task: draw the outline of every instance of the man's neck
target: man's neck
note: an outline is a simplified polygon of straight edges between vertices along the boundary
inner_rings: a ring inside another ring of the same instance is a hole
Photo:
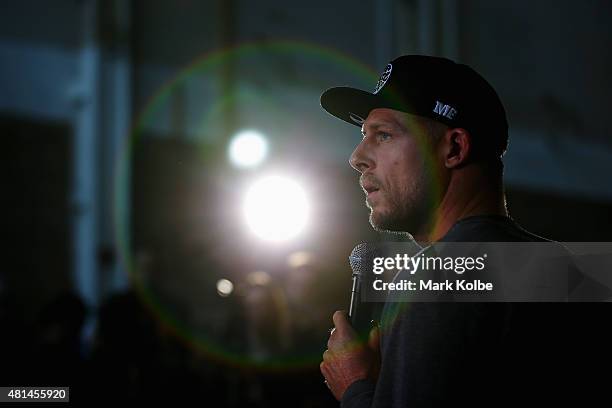
[[[472,177],[453,180],[449,184],[445,195],[428,225],[424,227],[424,231],[412,235],[419,242],[434,242],[440,240],[459,220],[476,215],[495,215],[508,216],[502,183],[493,183],[489,180],[471,175]]]

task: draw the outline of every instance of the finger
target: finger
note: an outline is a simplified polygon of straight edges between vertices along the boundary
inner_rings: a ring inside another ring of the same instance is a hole
[[[334,378],[334,374],[333,373],[329,368],[329,366],[325,365],[323,365],[321,371],[325,380],[324,382],[331,391],[331,386],[330,381]]]
[[[332,337],[336,331],[336,328],[334,327],[332,328],[330,328],[329,331],[329,338],[333,338]]]
[[[331,378],[332,373],[331,372],[328,365],[324,363],[323,362],[320,366],[320,368],[321,372],[326,380],[330,380],[328,379]]]
[[[340,332],[345,333],[354,333],[354,330],[349,322],[348,317],[345,311],[336,311],[333,315],[333,321],[335,326]]]
[[[333,360],[333,356],[332,352],[328,349],[329,350],[325,350],[323,354],[323,361],[327,363]]]
[[[371,330],[369,334],[368,343],[369,348],[375,352],[379,352],[380,348],[380,331],[377,325],[371,329]]]

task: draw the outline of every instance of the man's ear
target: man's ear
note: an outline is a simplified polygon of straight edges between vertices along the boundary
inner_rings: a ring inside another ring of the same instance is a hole
[[[443,151],[443,157],[445,168],[456,168],[466,164],[472,148],[472,138],[468,131],[462,128],[452,128],[447,130],[444,136]]]

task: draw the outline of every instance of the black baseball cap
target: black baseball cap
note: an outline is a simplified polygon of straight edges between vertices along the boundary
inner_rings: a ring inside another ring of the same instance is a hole
[[[495,90],[483,77],[470,67],[445,58],[420,55],[406,55],[397,58],[387,64],[376,85],[373,92],[347,87],[336,87],[326,90],[321,96],[321,106],[333,116],[360,127],[370,111],[376,108],[388,108],[429,118],[452,127],[464,128],[479,140],[480,148],[490,144],[500,157],[507,147],[508,125],[505,110]]]

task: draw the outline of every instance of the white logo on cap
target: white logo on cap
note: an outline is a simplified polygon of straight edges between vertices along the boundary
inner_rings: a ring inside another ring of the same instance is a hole
[[[452,120],[456,115],[457,114],[457,110],[451,106],[446,104],[441,103],[440,101],[436,101],[436,104],[433,110],[433,112]]]
[[[390,62],[386,67],[384,71],[381,75],[376,85],[374,92],[374,94],[377,94],[382,88],[386,83],[390,76],[392,71],[392,65]]]
[[[349,112],[349,117],[351,120],[359,125],[362,125],[365,120],[361,117],[351,112]]]

